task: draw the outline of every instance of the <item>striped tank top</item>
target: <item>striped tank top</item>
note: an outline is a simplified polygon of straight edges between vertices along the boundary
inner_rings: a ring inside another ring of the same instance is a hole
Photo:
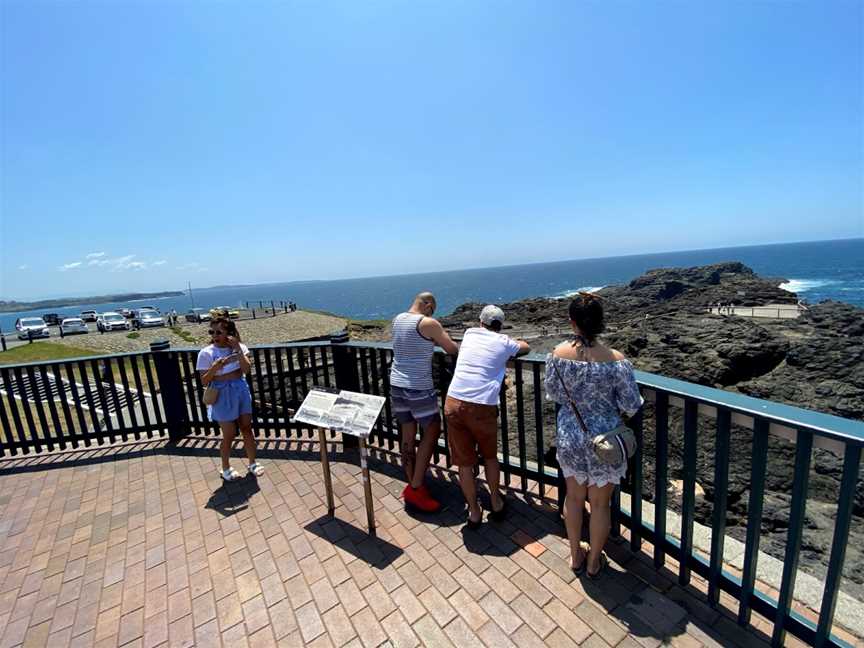
[[[396,386],[408,389],[434,389],[431,370],[431,362],[434,351],[434,342],[423,337],[418,330],[419,324],[424,316],[422,314],[406,312],[398,315],[393,319],[392,330],[394,357],[390,374],[390,384]]]

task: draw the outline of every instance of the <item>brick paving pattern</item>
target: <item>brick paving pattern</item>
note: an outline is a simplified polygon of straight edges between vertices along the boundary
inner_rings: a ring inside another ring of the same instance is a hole
[[[567,566],[568,549],[562,526],[546,502],[511,494],[511,515],[504,523],[486,524],[478,533],[464,530],[463,503],[453,474],[442,470],[430,486],[446,507],[435,517],[406,512],[398,498],[404,483],[390,457],[371,461],[378,538],[367,536],[359,467],[347,456],[331,452],[337,519],[327,518],[318,446],[310,442],[262,442],[263,477],[225,485],[218,479],[218,453],[212,442],[195,442],[184,448],[133,445],[58,458],[8,461],[0,464],[0,648],[23,646],[350,646],[487,646],[570,646],[611,647],[767,645],[765,636],[736,627],[732,609],[717,611],[704,604],[704,583],[694,576],[694,587],[679,588],[671,571],[654,572],[648,553],[630,554],[623,539],[610,542],[611,570],[598,582],[575,579]]]

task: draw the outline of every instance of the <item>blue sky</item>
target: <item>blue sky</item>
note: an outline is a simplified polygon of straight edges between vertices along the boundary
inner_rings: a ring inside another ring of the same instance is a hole
[[[122,290],[174,289],[184,286],[378,275],[745,244],[864,236],[862,6],[860,2],[269,2],[127,1],[75,2],[4,0],[1,4],[2,164],[0,168],[0,297],[28,298]]]

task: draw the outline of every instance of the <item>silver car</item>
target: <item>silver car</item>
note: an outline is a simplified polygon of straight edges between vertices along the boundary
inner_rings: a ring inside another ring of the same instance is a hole
[[[124,330],[128,330],[132,327],[122,314],[115,312],[108,312],[100,315],[97,320],[97,327],[99,331]]]
[[[63,335],[78,334],[85,334],[89,332],[87,324],[81,318],[73,317],[71,318],[64,318],[60,324],[60,330]]]
[[[162,316],[156,310],[143,310],[143,309],[138,311],[137,319],[139,327],[159,327],[165,324]]]
[[[34,338],[49,337],[50,333],[47,325],[41,317],[25,317],[17,320],[15,326],[19,339],[25,340],[31,337]]]

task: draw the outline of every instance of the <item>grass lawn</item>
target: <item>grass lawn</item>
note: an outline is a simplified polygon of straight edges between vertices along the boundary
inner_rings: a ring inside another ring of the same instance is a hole
[[[98,355],[96,352],[66,345],[40,341],[15,347],[0,353],[0,364],[13,364],[70,359]]]

